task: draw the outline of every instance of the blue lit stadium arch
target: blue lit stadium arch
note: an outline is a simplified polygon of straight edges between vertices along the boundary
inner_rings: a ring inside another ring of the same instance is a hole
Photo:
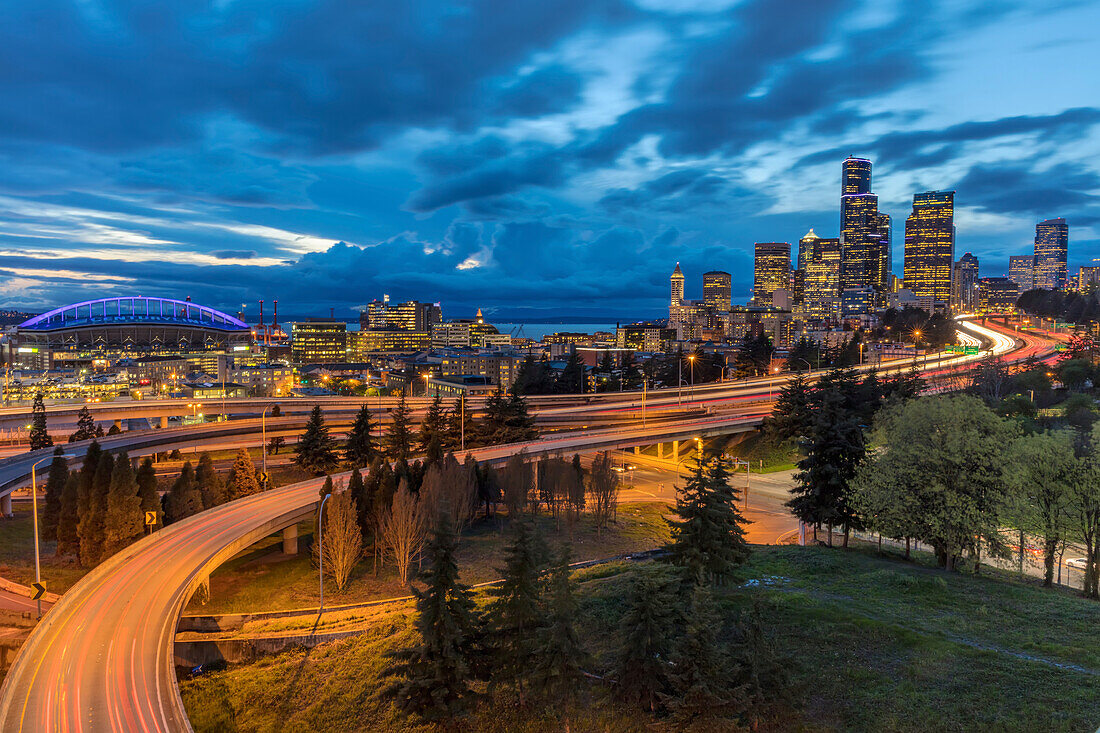
[[[248,343],[251,335],[249,325],[239,319],[210,307],[191,302],[165,298],[132,296],[99,299],[70,304],[28,319],[16,328],[16,339],[21,344],[63,348],[94,348],[117,347],[138,349],[177,348],[219,348]]]

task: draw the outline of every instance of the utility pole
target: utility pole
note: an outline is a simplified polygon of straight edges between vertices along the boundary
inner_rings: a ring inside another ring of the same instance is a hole
[[[320,504],[318,516],[318,550],[319,572],[319,595],[320,599],[319,608],[319,616],[323,611],[323,603],[324,599],[323,592],[323,511],[325,502],[331,497],[331,494],[326,494]]]

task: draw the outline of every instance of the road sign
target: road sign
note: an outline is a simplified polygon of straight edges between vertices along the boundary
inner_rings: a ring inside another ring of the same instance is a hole
[[[145,523],[147,526],[156,525],[157,523],[157,511],[145,511]]]
[[[37,582],[32,584],[32,588],[36,591],[32,597],[32,600],[37,600],[41,599],[46,591],[45,585],[39,582]]]
[[[269,477],[268,473],[264,472],[260,472],[258,477],[261,484],[266,485],[269,481]]]

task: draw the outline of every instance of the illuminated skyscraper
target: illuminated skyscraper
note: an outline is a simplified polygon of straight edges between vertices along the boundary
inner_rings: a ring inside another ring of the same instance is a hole
[[[923,308],[931,312],[947,310],[950,304],[954,246],[954,192],[931,191],[914,195],[913,210],[907,219],[905,232],[904,273],[904,286],[913,292]]]
[[[811,228],[804,237],[799,240],[799,244],[797,256],[797,263],[796,268],[804,270],[808,261],[812,258],[812,252],[816,242],[820,239]]]
[[[1009,279],[1017,284],[1021,293],[1025,292],[1034,288],[1035,276],[1035,255],[1023,255],[1021,256],[1010,256],[1009,261]]]
[[[841,304],[840,275],[841,257],[839,239],[819,239],[807,254],[803,302],[803,312],[808,319],[839,319]]]
[[[705,305],[717,312],[729,312],[731,305],[731,274],[720,271],[712,271],[703,274],[703,292]]]
[[[772,294],[779,288],[790,289],[791,273],[790,244],[785,242],[777,242],[761,243],[757,242],[755,246],[754,291],[754,302],[759,305],[770,305]]]
[[[888,290],[891,266],[890,217],[878,211],[878,197],[871,192],[871,162],[865,159],[850,157],[843,162],[842,172],[841,225],[841,244],[842,264],[841,283],[842,289],[873,288],[881,297],[875,299],[881,301]]]
[[[1034,243],[1035,265],[1035,288],[1064,290],[1067,284],[1068,226],[1064,218],[1055,218],[1037,223]]]
[[[955,264],[952,285],[952,310],[957,313],[974,313],[977,306],[977,299],[979,264],[978,258],[967,251]]]
[[[670,306],[678,306],[682,303],[684,294],[684,281],[685,279],[678,262],[670,278],[671,290]]]

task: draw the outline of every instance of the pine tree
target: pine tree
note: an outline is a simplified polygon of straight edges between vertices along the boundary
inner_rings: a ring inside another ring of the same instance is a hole
[[[55,456],[51,463],[45,489],[44,506],[42,517],[42,537],[56,537],[61,508],[62,494],[69,478],[69,472],[66,460],[60,457],[63,452],[59,446],[54,452]]]
[[[298,452],[294,459],[295,464],[306,470],[318,475],[331,471],[338,465],[339,461],[336,451],[336,441],[329,433],[328,429],[325,425],[321,409],[319,405],[313,408],[305,430],[298,442]]]
[[[575,348],[571,348],[569,356],[563,369],[556,382],[555,391],[562,394],[577,394],[585,392],[586,368]]]
[[[80,490],[80,475],[75,472],[69,475],[61,497],[61,501],[56,533],[57,543],[56,552],[57,556],[72,555],[78,555],[80,547],[78,527],[79,520],[78,505]]]
[[[374,426],[369,408],[364,404],[360,409],[348,434],[345,449],[345,458],[348,464],[357,468],[369,465],[377,452],[373,436]]]
[[[709,589],[703,585],[696,585],[692,595],[691,606],[683,636],[677,644],[672,655],[668,679],[672,693],[660,695],[671,714],[671,721],[678,727],[685,727],[701,720],[712,721],[737,712],[738,691],[731,686],[732,671],[729,656],[719,643],[721,619],[715,610]]]
[[[754,596],[751,607],[742,614],[736,629],[739,637],[733,648],[734,661],[738,672],[736,677],[737,691],[742,715],[748,719],[751,729],[755,730],[770,709],[781,706],[791,697],[788,670],[790,661],[779,651],[767,632],[765,617],[760,599]]]
[[[393,460],[407,460],[411,451],[413,442],[409,411],[405,394],[402,390],[397,406],[391,413],[392,421],[386,436],[386,442],[389,455]]]
[[[45,407],[41,393],[37,393],[33,399],[31,428],[29,434],[29,445],[31,451],[52,447],[54,443],[48,431]]]
[[[640,704],[652,713],[657,709],[658,695],[668,689],[668,658],[672,645],[672,632],[677,623],[675,608],[669,588],[651,576],[644,575],[637,578],[627,599],[627,607],[620,623],[621,643],[615,666],[615,672],[622,697],[627,701]]]
[[[359,469],[354,468],[348,480],[347,490],[353,499],[356,510],[356,519],[365,542],[370,537],[371,533],[369,518],[373,512],[373,503],[374,495],[368,492],[368,488]]]
[[[231,501],[260,493],[261,489],[254,465],[246,448],[240,448],[230,472],[230,480],[226,490],[227,499]]]
[[[137,491],[140,501],[142,512],[151,511],[159,511],[161,507],[161,502],[157,487],[156,473],[151,458],[144,458],[136,474]]]
[[[494,598],[487,611],[493,625],[494,661],[497,671],[493,675],[493,681],[513,684],[522,698],[531,669],[536,661],[538,630],[547,622],[541,599],[543,574],[547,560],[547,551],[541,537],[531,523],[520,520],[515,522],[512,542],[505,552],[505,567],[498,570],[504,581],[492,590]]]
[[[194,476],[194,485],[201,495],[203,509],[208,509],[225,503],[228,499],[226,482],[217,472],[214,466],[212,458],[208,452],[203,452],[200,457]]]
[[[805,437],[809,432],[813,418],[812,405],[812,389],[806,377],[800,373],[788,381],[780,391],[771,413],[765,420],[765,433],[773,440],[779,443],[793,439]]]
[[[390,700],[406,714],[414,714],[433,722],[450,722],[465,711],[476,696],[469,683],[476,676],[480,635],[477,609],[470,588],[460,582],[455,557],[456,537],[442,514],[427,545],[428,561],[418,576],[425,589],[415,588],[417,614],[415,624],[420,640],[416,646],[390,654],[395,663],[382,674],[399,678],[382,690],[381,695]]]
[[[533,666],[531,670],[531,685],[533,690],[550,700],[558,701],[567,700],[580,688],[584,680],[583,665],[588,657],[581,646],[573,623],[577,610],[577,604],[573,595],[569,569],[570,555],[567,545],[563,547],[549,576],[549,607],[545,625],[537,631]]]
[[[114,467],[114,461],[111,455],[105,452],[100,455],[96,465],[95,473],[85,488],[82,481],[84,492],[79,512],[80,516],[78,528],[80,549],[79,558],[81,565],[88,568],[93,567],[101,561],[104,544],[104,525],[107,506],[107,497],[109,493]]]
[[[446,418],[441,397],[438,393],[429,405],[428,409],[420,426],[419,435],[419,445],[422,452],[426,452],[434,441],[441,451],[446,425]]]
[[[69,443],[85,440],[93,439],[96,435],[96,424],[87,406],[82,406],[78,414],[77,427],[73,434],[67,439]]]
[[[198,513],[203,510],[203,502],[201,492],[195,482],[195,473],[191,463],[187,461],[183,465],[180,475],[173,484],[166,496],[165,505],[168,522],[177,522]]]
[[[143,518],[141,506],[142,502],[138,495],[138,487],[132,466],[127,454],[123,452],[118,457],[115,463],[104,513],[104,530],[101,560],[107,558],[131,544],[143,535]]]
[[[455,402],[452,408],[447,414],[446,426],[444,432],[443,447],[453,449],[461,449],[464,441],[466,447],[472,447],[476,445],[474,437],[477,433],[477,429],[469,410],[465,405],[465,400],[460,397]]]

